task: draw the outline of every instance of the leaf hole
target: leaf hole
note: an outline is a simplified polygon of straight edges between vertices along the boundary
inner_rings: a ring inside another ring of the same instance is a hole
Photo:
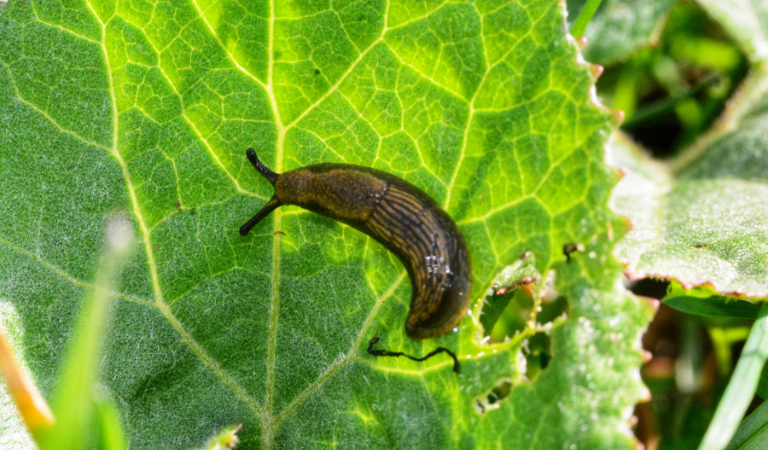
[[[569,310],[567,299],[559,294],[554,288],[554,272],[544,280],[543,285],[539,288],[541,278],[538,274],[521,278],[507,287],[500,287],[495,283],[488,293],[480,314],[480,321],[484,328],[484,343],[494,344],[507,341],[524,332],[530,332],[534,329],[540,329],[556,319],[568,314]]]
[[[551,339],[548,333],[542,332],[538,332],[524,342],[521,352],[526,361],[525,368],[525,379],[531,382],[535,381],[547,368],[552,358],[551,345]]]
[[[517,365],[524,367],[525,377],[519,377],[517,382],[513,382],[512,378],[506,376],[500,380],[488,391],[475,399],[474,404],[476,411],[480,414],[499,408],[503,402],[510,394],[515,384],[520,381],[531,382],[535,381],[547,368],[552,358],[551,345],[551,339],[548,333],[544,332],[538,332],[530,338],[523,341],[519,355],[526,363]]]

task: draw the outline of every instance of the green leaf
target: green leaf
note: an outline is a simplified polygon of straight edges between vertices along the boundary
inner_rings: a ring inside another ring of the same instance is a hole
[[[675,0],[657,0],[653,1],[639,0],[603,0],[595,15],[590,22],[586,30],[587,44],[584,52],[586,60],[599,64],[610,65],[627,58],[640,48],[647,46],[657,40],[668,11],[675,4]],[[568,1],[569,18],[575,20],[577,14],[586,4],[587,0]]]
[[[765,12],[765,6],[763,0],[697,0],[698,4],[713,17],[738,44],[748,57],[754,61],[761,60],[768,56],[768,16]]]
[[[764,200],[768,195],[764,181],[768,170],[768,156],[762,140],[763,131],[768,124],[768,116],[760,116],[743,122],[739,128],[699,143],[674,163],[663,163],[652,160],[626,137],[619,135],[612,146],[613,165],[628,169],[627,176],[617,185],[612,201],[615,210],[631,219],[634,227],[617,246],[617,254],[628,262],[627,270],[631,278],[655,277],[676,280],[685,288],[707,285],[718,294],[746,298],[768,296],[768,205]]]
[[[673,308],[686,313],[710,317],[727,317],[741,319],[755,319],[760,306],[744,301],[735,301],[731,303],[727,302],[721,297],[712,297],[702,298],[685,296],[683,297],[665,298],[664,303]]]
[[[678,283],[672,282],[663,301],[667,306],[686,313],[710,317],[720,317],[755,320],[760,309],[760,305],[741,300],[730,299],[718,295],[710,289],[705,288],[695,288],[688,290],[683,289]]]
[[[355,442],[370,448],[417,447],[633,448],[627,413],[647,393],[637,376],[641,358],[636,338],[650,318],[650,310],[621,288],[619,266],[610,252],[626,227],[606,206],[618,174],[604,164],[604,144],[614,125],[612,115],[591,103],[589,92],[594,81],[565,32],[562,4],[548,0],[434,4],[405,1],[315,2],[111,2],[107,1],[10,3],[0,11],[0,211],[0,299],[14,305],[24,329],[23,353],[45,396],[57,386],[54,372],[73,327],[79,300],[95,270],[105,214],[130,213],[143,247],[125,271],[107,341],[101,380],[117,400],[133,448],[194,448],[204,444],[213,427],[243,422],[240,448],[309,447]],[[458,222],[471,250],[474,304],[455,332],[427,341],[412,341],[403,332],[411,291],[404,267],[382,246],[353,229],[295,207],[284,207],[243,238],[236,230],[272,195],[272,187],[255,173],[244,156],[245,148],[254,147],[267,166],[279,172],[319,162],[344,162],[384,169],[425,189]],[[531,329],[503,344],[482,344],[481,301],[497,274],[526,251],[534,253],[539,274],[555,273],[555,288],[570,302],[569,317],[551,325],[552,360],[535,381],[525,379],[523,344],[539,329]],[[368,356],[364,345],[375,335],[386,349],[422,356],[440,345],[458,352],[462,371],[456,375],[446,354],[422,362]],[[475,406],[504,379],[512,385],[509,395],[482,414]],[[586,246],[566,263],[562,245],[576,242]]]

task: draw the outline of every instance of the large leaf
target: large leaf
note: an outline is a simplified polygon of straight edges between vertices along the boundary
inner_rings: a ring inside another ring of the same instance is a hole
[[[132,2],[30,1],[9,3],[0,13],[0,211],[0,298],[16,311],[23,329],[22,352],[43,392],[49,394],[82,292],[92,278],[106,214],[129,213],[141,235],[144,249],[125,271],[107,344],[102,380],[118,401],[133,448],[189,448],[202,445],[215,427],[242,422],[241,448],[349,446],[443,448],[448,447],[631,448],[627,419],[645,390],[639,381],[637,338],[650,312],[622,289],[610,250],[625,227],[606,207],[617,174],[604,164],[604,146],[613,118],[590,101],[591,71],[577,63],[577,49],[564,33],[563,4],[549,0],[434,4],[409,1],[307,2]],[[318,162],[346,162],[384,169],[417,184],[444,206],[465,233],[472,257],[474,307],[455,333],[416,343],[403,334],[411,289],[403,266],[380,245],[353,229],[294,207],[284,207],[243,239],[236,231],[271,195],[271,187],[252,170],[243,154],[253,146],[268,166],[279,172]],[[477,319],[484,296],[496,274],[526,250],[534,253],[540,274],[556,270],[556,287],[570,302],[569,318],[551,324],[552,362],[535,381],[525,379],[524,344],[536,327],[502,344],[484,344]],[[366,342],[376,335],[387,349],[422,355],[440,345],[456,350],[462,362],[459,376],[446,355],[421,363],[367,355]],[[475,403],[505,379],[513,388],[497,408],[480,413]],[[586,248],[565,262],[563,244],[581,242]]]
[[[768,10],[763,0],[696,0],[700,5],[720,24],[741,47],[748,57],[755,61],[768,57]]]
[[[747,297],[768,297],[768,196],[768,148],[765,141],[768,118],[764,106],[768,101],[768,97],[763,90],[768,83],[764,64],[756,66],[738,98],[711,132],[673,161],[665,162],[654,161],[626,137],[620,135],[612,147],[614,164],[629,169],[627,177],[618,184],[613,199],[614,209],[630,218],[636,226],[617,247],[617,253],[628,262],[628,272],[633,279],[649,276],[678,280],[684,287],[706,285],[723,294]]]
[[[763,6],[756,0],[732,0],[722,1],[698,0],[731,35],[752,61],[751,72],[722,116],[709,132],[673,160],[662,162],[652,160],[644,151],[621,134],[612,146],[613,165],[629,169],[628,175],[616,188],[613,199],[614,209],[630,218],[635,226],[617,248],[618,255],[626,259],[630,276],[637,278],[652,276],[677,280],[685,287],[704,285],[720,293],[745,297],[768,297],[768,189],[768,149],[764,138],[768,124],[768,46],[765,39],[768,19]]]
[[[584,50],[585,56],[589,61],[601,64],[609,65],[628,58],[640,48],[652,44],[657,40],[668,12],[675,3],[675,0],[603,0],[595,15],[587,28],[585,35],[588,39],[588,44]],[[569,19],[575,21],[577,14],[585,4],[587,0],[568,0]]]

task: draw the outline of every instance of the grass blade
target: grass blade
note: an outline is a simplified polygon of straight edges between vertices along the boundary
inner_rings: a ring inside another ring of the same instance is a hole
[[[42,450],[71,450],[87,448],[95,437],[92,427],[96,411],[94,399],[94,384],[98,378],[102,347],[102,337],[107,321],[107,315],[115,282],[130,251],[132,236],[131,224],[125,219],[113,219],[107,226],[104,252],[102,256],[94,287],[86,296],[74,333],[74,337],[68,348],[55,398],[54,413],[58,421],[53,428],[39,443]]]
[[[580,12],[570,31],[570,34],[577,39],[582,37],[588,25],[599,6],[602,0],[587,0]]]
[[[751,303],[743,300],[726,301],[721,297],[712,296],[708,297],[681,296],[677,297],[667,298],[663,300],[664,304],[682,312],[695,315],[711,317],[722,317],[754,320],[757,316],[760,309],[760,304]]]
[[[123,424],[119,412],[115,403],[107,393],[97,396],[95,403],[98,419],[97,427],[99,431],[100,450],[124,450],[127,448],[125,440],[125,434]]]
[[[768,448],[768,403],[764,402],[741,423],[735,434],[733,439],[726,450],[755,450]]]
[[[712,420],[698,450],[719,450],[725,448],[736,430],[745,412],[755,393],[762,370],[768,356],[768,304],[764,304],[760,310],[735,369],[733,375],[719,404]]]

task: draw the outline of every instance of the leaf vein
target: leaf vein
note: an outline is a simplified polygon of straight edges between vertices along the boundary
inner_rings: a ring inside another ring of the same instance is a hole
[[[114,86],[113,75],[108,52],[106,48],[106,26],[99,18],[89,0],[85,1],[93,14],[102,25],[102,53],[107,69],[113,120],[113,140],[111,152],[123,171],[125,181],[134,213],[139,226],[147,257],[155,300],[153,305],[159,309],[190,349],[197,354],[201,361],[227,384],[243,402],[260,415],[261,409],[255,400],[227,373],[204,350],[183,327],[164,301],[157,268],[151,243],[151,236],[141,211],[136,193],[132,183],[130,173],[118,150],[118,131],[119,133],[116,93]]]
[[[365,334],[376,315],[386,299],[392,296],[400,285],[406,279],[407,273],[403,270],[400,275],[384,293],[380,297],[376,299],[375,304],[364,322],[360,332],[355,341],[348,352],[340,357],[335,359],[327,368],[311,385],[306,388],[286,407],[277,415],[273,421],[273,426],[276,427],[314,392],[320,389],[330,379],[332,375],[355,359],[355,355],[364,340]],[[376,291],[371,287],[374,292]]]

